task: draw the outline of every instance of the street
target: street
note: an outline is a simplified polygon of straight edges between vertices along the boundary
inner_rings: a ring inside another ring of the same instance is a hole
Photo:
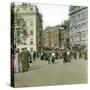
[[[69,63],[63,63],[62,60],[56,60],[55,64],[48,64],[48,62],[46,61],[36,60],[36,61],[32,63],[31,68],[29,68],[29,71],[22,73],[23,72],[17,73],[15,73],[15,87],[26,87],[41,86],[59,85],[74,84],[80,84],[87,83],[88,78],[87,77],[88,73],[86,72],[88,71],[87,66],[88,62],[87,64],[87,60],[73,60]]]

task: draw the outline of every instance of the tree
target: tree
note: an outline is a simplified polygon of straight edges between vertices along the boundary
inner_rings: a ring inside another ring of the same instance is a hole
[[[24,20],[18,12],[16,12],[15,15],[15,30],[16,28],[15,32],[16,38],[16,42],[19,46],[19,44],[24,44],[28,35],[27,32],[27,28],[25,20]]]

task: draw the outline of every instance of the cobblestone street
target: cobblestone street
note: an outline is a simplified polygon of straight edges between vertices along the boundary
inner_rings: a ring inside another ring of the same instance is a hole
[[[73,60],[69,63],[62,63],[62,60],[56,60],[55,64],[48,64],[48,62],[47,61],[35,60],[37,61],[33,62],[31,68],[30,67],[29,71],[22,73],[23,72],[17,73],[15,73],[15,87],[26,87],[41,86],[56,85],[74,84],[80,84],[87,83],[87,61],[83,60]]]

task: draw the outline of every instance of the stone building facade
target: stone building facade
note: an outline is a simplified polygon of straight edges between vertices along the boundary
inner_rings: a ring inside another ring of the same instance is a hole
[[[48,27],[45,28],[47,29],[43,30],[43,47],[54,48],[64,48],[64,28],[59,25],[56,26]]]
[[[22,3],[24,4],[15,5],[15,13],[16,13],[22,17],[26,23],[26,27],[27,33],[28,34],[26,40],[23,42],[26,44],[22,44],[18,45],[16,42],[16,47],[22,49],[20,48],[26,47],[29,51],[33,52],[34,51],[40,52],[42,47],[42,32],[43,28],[42,23],[43,23],[42,19],[42,15],[39,13],[38,8],[34,5],[28,4],[30,3],[26,4],[28,3]]]
[[[64,47],[69,49],[70,47],[70,36],[69,32],[70,34],[69,25],[69,20],[65,20],[62,24],[61,26],[64,28],[62,36],[63,34],[64,36]]]
[[[70,31],[70,42],[71,46],[77,45],[81,47],[82,46],[86,47],[87,49],[88,39],[88,7],[80,6],[71,6],[69,10],[69,17]]]

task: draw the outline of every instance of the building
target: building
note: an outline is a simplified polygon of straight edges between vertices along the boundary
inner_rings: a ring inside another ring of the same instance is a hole
[[[69,10],[69,17],[70,31],[70,43],[72,47],[76,45],[76,46],[80,47],[87,48],[88,42],[88,7],[80,6],[71,6]]]
[[[16,14],[21,18],[22,18],[25,23],[25,28],[27,32],[27,36],[26,39],[24,38],[22,38],[22,34],[19,35],[22,40],[24,39],[26,40],[23,41],[24,43],[25,44],[21,43],[22,44],[17,44],[17,41],[16,43],[16,47],[22,49],[20,48],[27,47],[28,50],[32,52],[35,51],[40,52],[42,47],[42,32],[43,28],[42,23],[43,23],[42,19],[42,15],[39,13],[38,8],[34,5],[29,4],[31,3],[26,4],[28,3],[24,3],[20,4],[16,4],[14,8],[15,10],[15,14]],[[15,26],[15,28],[18,28],[20,26]],[[17,40],[17,37],[16,38]]]
[[[43,30],[43,47],[52,48],[64,48],[64,28],[59,25],[50,27],[49,26],[45,28],[47,29]]]
[[[70,47],[70,35],[69,31],[70,33],[69,26],[69,21],[67,20],[65,20],[62,24],[61,26],[64,27],[64,33],[63,31],[64,35],[63,33],[64,37],[64,47],[69,49]]]
[[[44,47],[53,48],[54,47],[58,47],[59,45],[58,31],[59,30],[55,27],[48,27],[43,31],[44,35],[43,33],[44,39]]]

